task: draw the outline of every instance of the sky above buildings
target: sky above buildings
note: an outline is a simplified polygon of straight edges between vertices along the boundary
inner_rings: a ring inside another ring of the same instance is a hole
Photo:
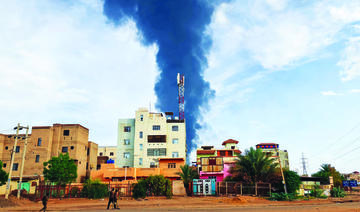
[[[349,0],[335,1],[288,1],[284,0],[242,1],[238,0],[220,4],[216,8],[207,31],[213,43],[207,55],[209,65],[203,74],[216,95],[209,101],[209,108],[203,108],[201,122],[203,127],[198,133],[197,144],[221,146],[221,142],[229,138],[237,139],[242,151],[262,142],[277,142],[281,148],[289,151],[291,169],[301,171],[302,152],[307,159],[308,172],[316,172],[321,163],[330,163],[344,173],[360,169],[355,162],[360,160],[360,1]],[[90,139],[101,145],[116,145],[118,118],[132,118],[137,107],[154,107],[156,100],[154,88],[159,72],[155,57],[158,50],[156,44],[145,46],[141,43],[135,23],[131,21],[117,27],[103,15],[103,1],[91,0],[75,1],[15,0],[0,3],[0,133],[13,133],[12,129],[18,122],[34,126],[58,123],[79,123],[90,129]]]

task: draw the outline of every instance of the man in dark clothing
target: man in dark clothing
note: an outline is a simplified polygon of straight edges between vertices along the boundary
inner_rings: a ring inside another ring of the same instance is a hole
[[[113,187],[109,194],[109,199],[107,209],[109,209],[111,203],[113,203],[114,199],[114,189]]]
[[[119,209],[117,205],[117,199],[118,193],[118,189],[116,189],[114,195],[114,200],[113,198],[114,203],[114,207],[115,209]]]
[[[45,194],[42,199],[43,208],[39,211],[44,211],[45,212],[47,208],[47,203],[48,199],[47,194]]]

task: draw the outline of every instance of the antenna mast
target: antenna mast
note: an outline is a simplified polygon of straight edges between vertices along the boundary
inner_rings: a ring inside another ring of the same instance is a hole
[[[304,153],[302,153],[302,159],[301,157],[302,161],[303,175],[304,176],[308,176],[306,166],[306,160],[305,162],[306,158],[304,157]]]
[[[177,76],[177,81],[178,89],[179,95],[178,93],[179,101],[179,120],[183,120],[185,119],[184,106],[184,93],[185,87],[184,89],[185,78],[183,74],[178,73]]]

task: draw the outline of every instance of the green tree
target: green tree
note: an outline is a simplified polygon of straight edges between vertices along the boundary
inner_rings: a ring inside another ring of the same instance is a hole
[[[285,169],[283,172],[286,184],[288,194],[289,193],[294,193],[294,195],[299,188],[301,183],[300,177],[296,172]]]
[[[3,165],[2,161],[0,161],[0,186],[4,185],[7,181],[8,179],[8,173],[7,173],[2,169]]]
[[[342,184],[342,180],[344,180],[344,176],[339,173],[336,169],[329,164],[322,164],[320,170],[312,175],[314,177],[320,177],[321,179],[321,184],[328,184],[330,183],[329,179],[329,175],[333,177],[334,186],[337,187],[341,186]]]
[[[53,157],[48,161],[43,163],[44,167],[43,172],[45,180],[51,182],[55,183],[58,185],[62,185],[62,186],[72,182],[76,180],[77,176],[77,167],[74,161],[75,160],[70,159],[70,158],[67,152],[66,154],[61,154],[57,157]]]
[[[236,162],[235,166],[231,168],[230,172],[231,170],[233,180],[250,183],[254,184],[258,182],[271,182],[275,178],[277,178],[277,171],[276,167],[277,165],[274,158],[269,158],[271,157],[267,155],[260,149],[255,149],[251,147],[250,149],[245,151],[245,155],[239,155]]]
[[[148,195],[159,196],[166,196],[167,198],[171,198],[172,196],[172,190],[171,181],[163,176],[161,175],[157,175],[153,176],[149,176],[148,178],[139,180],[137,184],[133,184],[133,195],[134,199],[143,198]]]
[[[188,165],[186,163],[184,166],[180,166],[181,172],[177,172],[176,174],[178,174],[181,178],[183,181],[184,186],[186,190],[187,195],[190,196],[191,196],[191,189],[189,188],[190,184],[193,180],[194,179],[198,179],[199,177],[199,176],[196,170]]]

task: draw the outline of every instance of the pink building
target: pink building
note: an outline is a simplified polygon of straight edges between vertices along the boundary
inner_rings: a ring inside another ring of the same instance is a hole
[[[224,181],[222,180],[228,176],[231,176],[230,171],[231,167],[235,164],[237,157],[242,153],[237,147],[238,141],[232,139],[228,139],[221,144],[225,147],[222,149],[216,149],[212,146],[203,146],[197,150],[197,163],[199,170],[200,179],[216,179],[217,182]]]

